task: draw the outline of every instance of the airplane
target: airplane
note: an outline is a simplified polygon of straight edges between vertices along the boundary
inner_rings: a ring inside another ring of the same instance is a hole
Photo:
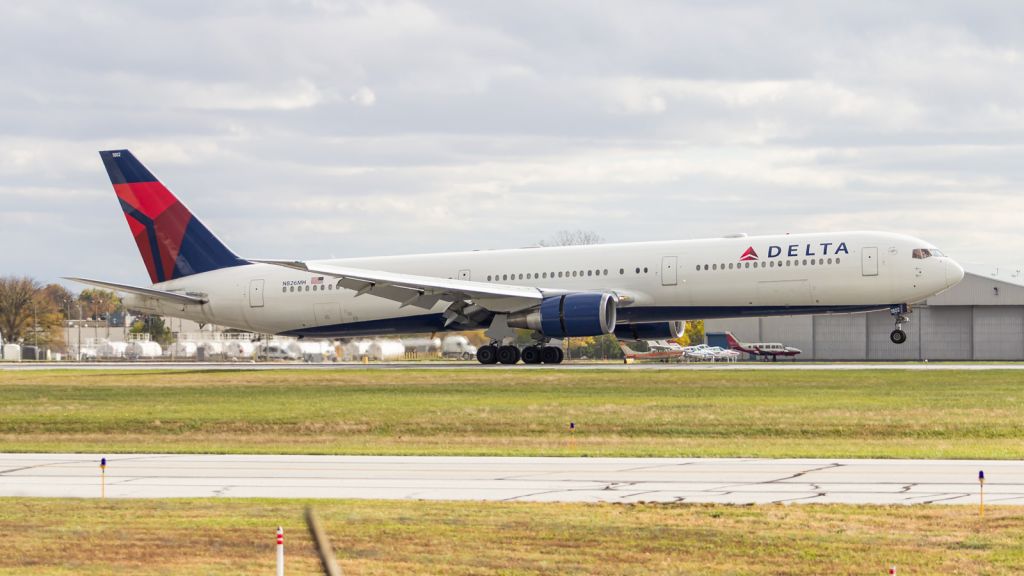
[[[776,361],[778,356],[790,356],[794,357],[802,352],[800,349],[793,347],[788,347],[780,343],[743,343],[738,341],[731,332],[724,332],[730,349],[753,355],[760,356]]]
[[[138,312],[185,318],[259,333],[314,338],[330,338],[485,329],[490,342],[476,351],[481,364],[558,364],[564,359],[561,342],[567,337],[613,334],[621,340],[677,339],[691,319],[858,312],[889,309],[896,323],[890,339],[899,345],[907,339],[901,323],[909,321],[910,305],[949,288],[963,279],[963,268],[928,242],[902,234],[863,231],[751,236],[739,234],[709,239],[456,252],[399,256],[298,260],[242,258],[225,245],[128,150],[107,150],[99,153],[152,282],[148,287],[84,278],[67,279],[123,293],[125,306]],[[514,344],[516,328],[532,330],[533,343],[520,349]]]
[[[638,352],[629,347],[625,341],[619,341],[619,346],[627,363],[634,360],[658,360],[666,362],[682,359],[685,354],[685,350],[678,342],[662,339],[648,341],[648,351],[644,352]]]

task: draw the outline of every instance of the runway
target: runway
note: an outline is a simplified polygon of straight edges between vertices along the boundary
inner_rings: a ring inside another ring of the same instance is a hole
[[[632,458],[551,458],[237,455],[134,455],[106,455],[105,492],[110,498],[232,497],[463,500],[569,502],[670,502],[746,504],[783,503],[926,504],[978,504],[979,497],[978,471],[985,470],[985,503],[1024,505],[1024,462],[1018,461]],[[100,455],[64,454],[0,454],[0,496],[95,498],[101,493]]]
[[[1000,370],[1024,370],[1024,363],[935,362],[884,362],[860,363],[856,362],[838,363],[791,362],[643,363],[626,365],[621,363],[575,362],[555,366],[541,365],[497,365],[483,366],[473,361],[456,362],[411,361],[407,362],[344,363],[261,363],[239,362],[104,362],[70,363],[43,362],[35,363],[0,362],[0,371],[77,370],[240,370],[245,371],[276,370],[374,370],[378,369],[401,370],[438,370],[455,369],[489,371],[500,370],[602,370],[624,371],[669,370],[718,371],[773,370],[828,371],[886,370],[936,371],[953,370],[977,371]]]

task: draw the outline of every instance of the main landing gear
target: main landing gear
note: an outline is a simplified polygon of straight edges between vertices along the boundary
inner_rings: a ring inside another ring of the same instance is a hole
[[[907,339],[907,334],[902,328],[902,323],[910,321],[909,314],[911,313],[909,305],[905,304],[895,305],[890,307],[890,312],[895,320],[895,328],[890,335],[890,340],[895,344],[903,344]]]
[[[521,360],[526,364],[560,364],[564,358],[564,353],[560,347],[535,345],[526,346],[521,351],[516,345],[499,345],[492,343],[479,348],[477,352],[477,359],[479,363],[487,365],[499,363],[509,365],[516,364]]]

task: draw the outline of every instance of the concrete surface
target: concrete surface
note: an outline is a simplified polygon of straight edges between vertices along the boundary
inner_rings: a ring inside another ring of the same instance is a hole
[[[1024,504],[1024,461],[913,460],[553,458],[239,455],[107,455],[106,495],[115,498],[224,497],[327,498],[593,502],[619,502],[816,503],[897,504],[939,503],[976,505],[978,501],[978,470],[986,471],[986,504]],[[0,454],[0,496],[65,497],[97,498],[100,494],[100,455],[64,454]]]

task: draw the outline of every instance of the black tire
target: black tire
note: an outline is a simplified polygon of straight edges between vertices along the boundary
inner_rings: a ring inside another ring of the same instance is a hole
[[[546,346],[541,349],[541,358],[544,364],[557,364],[561,363],[563,356],[561,349],[553,346]]]
[[[489,365],[495,364],[497,362],[498,348],[492,345],[486,345],[479,348],[476,355],[477,359],[480,364]]]
[[[540,364],[542,361],[542,352],[540,346],[528,346],[523,348],[521,354],[522,361],[526,364]]]
[[[564,350],[563,349],[559,347],[555,347],[555,349],[557,353],[557,359],[555,363],[557,364],[561,364],[565,358],[566,355]]]
[[[903,344],[907,339],[907,335],[904,331],[900,329],[895,329],[890,335],[891,341],[895,344]]]
[[[508,345],[499,347],[497,353],[497,361],[502,364],[511,365],[515,364],[519,361],[520,357],[519,349],[515,346]]]

